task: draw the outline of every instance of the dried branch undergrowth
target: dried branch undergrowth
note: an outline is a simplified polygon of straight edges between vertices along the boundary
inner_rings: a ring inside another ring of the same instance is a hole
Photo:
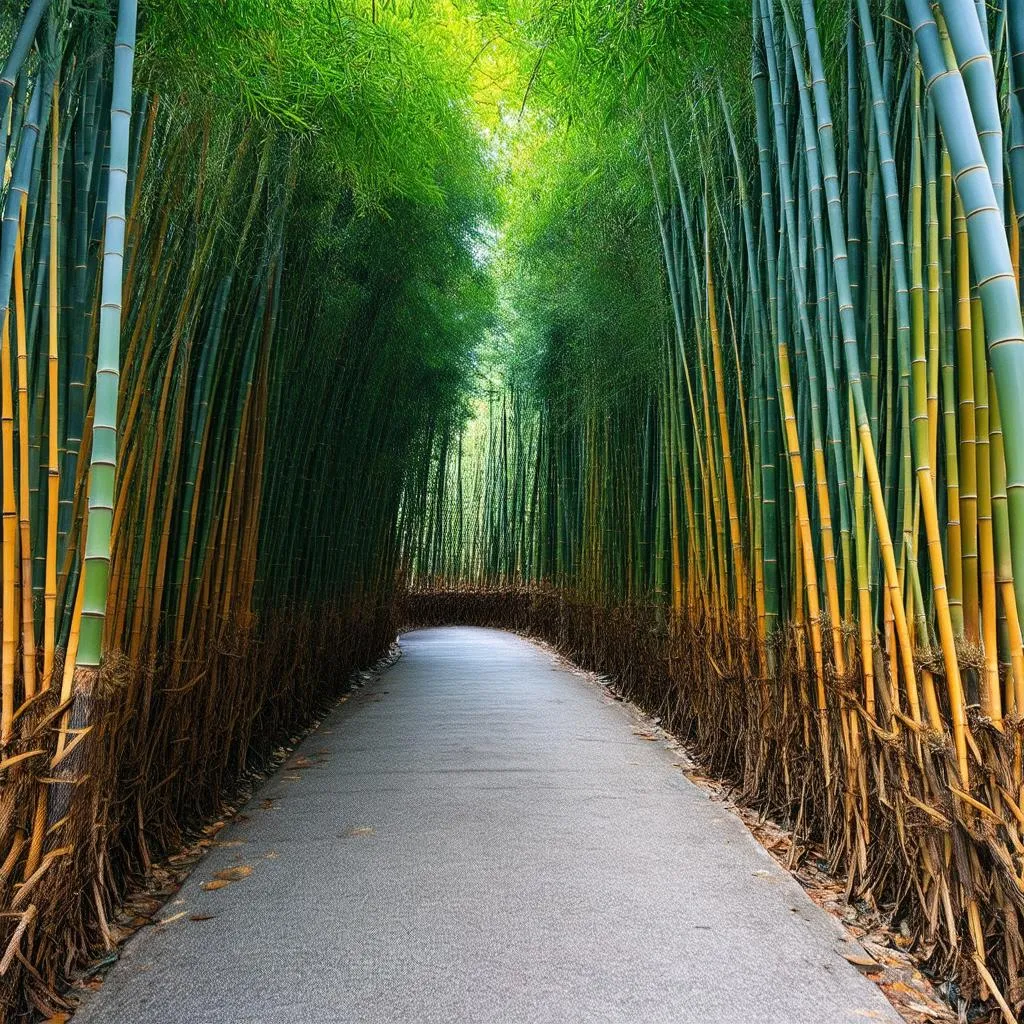
[[[143,885],[158,859],[180,848],[212,816],[217,815],[261,769],[271,763],[281,744],[325,711],[348,686],[353,670],[373,664],[395,638],[395,619],[390,601],[276,616],[261,624],[230,628],[202,659],[186,652],[145,669],[111,657],[90,692],[75,693],[74,703],[88,702],[91,728],[77,747],[58,761],[60,707],[49,689],[19,716],[20,738],[7,762],[0,827],[10,853],[0,872],[0,1021],[30,1020],[68,1009],[59,993],[79,966],[111,951],[124,936],[114,921],[125,897]],[[38,842],[37,815],[46,823]]]

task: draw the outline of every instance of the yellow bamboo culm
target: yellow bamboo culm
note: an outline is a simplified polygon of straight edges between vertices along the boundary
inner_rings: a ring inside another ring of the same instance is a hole
[[[77,587],[64,663],[60,696],[61,705],[67,704],[72,697],[81,626],[82,611],[84,600],[84,577],[80,575]],[[68,726],[70,711],[66,709],[61,718],[56,748],[55,760],[60,758],[68,744]]]
[[[42,682],[44,687],[50,687],[54,664],[56,644],[57,567],[58,513],[60,475],[58,444],[59,414],[58,249],[59,211],[58,202],[59,162],[59,111],[58,88],[55,84],[52,105],[50,160],[49,215],[48,318],[47,395],[47,518],[44,581],[44,613]]]
[[[726,405],[724,373],[715,300],[714,280],[711,261],[710,238],[709,232],[706,236],[705,261],[708,319],[715,379],[719,432],[725,478],[725,485],[736,596],[737,618],[741,636],[746,636],[747,592],[747,577],[739,515],[739,501],[736,488]]]
[[[9,313],[4,314],[0,347],[0,449],[3,461],[2,474],[2,538],[3,542],[2,623],[2,663],[0,667],[0,685],[2,689],[2,710],[0,714],[0,744],[7,744],[12,736],[16,696],[15,691],[18,627],[16,601],[16,588],[18,529],[15,490],[14,457],[14,421],[11,364],[10,319]]]
[[[783,415],[796,509],[797,525],[806,596],[811,637],[814,675],[817,695],[817,714],[826,787],[831,785],[831,765],[826,696],[824,685],[824,671],[818,587],[807,495],[791,383],[788,348],[784,341],[778,345],[779,389],[783,404]]]
[[[30,503],[29,408],[27,337],[23,260],[26,202],[23,196],[20,204],[19,229],[16,237],[13,279],[17,341],[18,449],[18,508],[20,568],[22,659],[24,696],[27,701],[36,694],[36,648],[33,606],[33,590]]]

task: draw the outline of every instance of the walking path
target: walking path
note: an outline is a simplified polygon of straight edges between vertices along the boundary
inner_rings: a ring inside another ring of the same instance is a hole
[[[683,776],[666,745],[643,740],[631,711],[527,641],[499,631],[460,627],[417,631],[402,637],[403,657],[377,680],[338,707],[228,828],[162,915],[173,922],[138,933],[104,983],[75,1016],[74,1024],[536,1024],[849,1024],[900,1019],[877,988],[842,957],[844,933],[763,850],[734,815]],[[246,876],[214,891],[200,887],[233,866]]]

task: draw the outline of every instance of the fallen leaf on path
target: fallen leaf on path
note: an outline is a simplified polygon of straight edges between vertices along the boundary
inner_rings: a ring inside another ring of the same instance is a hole
[[[43,1024],[66,1024],[70,1019],[70,1014],[63,1012],[59,1012],[48,1018],[46,1020]]]
[[[162,926],[167,925],[186,916],[187,911],[181,911],[175,914],[174,914],[169,917],[161,919],[156,922],[157,926]]]
[[[240,865],[222,870],[215,873],[214,878],[221,881],[230,882],[239,880],[247,877],[252,874],[252,867],[247,865]]]
[[[351,837],[362,837],[374,835],[374,828],[367,826],[352,827],[346,831],[345,835]]]
[[[883,965],[866,954],[849,953],[840,951],[840,955],[851,964],[868,971],[875,970],[883,970]]]
[[[277,798],[267,798],[261,801],[261,808],[265,810],[274,809]]]
[[[661,738],[649,732],[640,730],[633,730],[633,734],[644,740],[655,741]]]
[[[201,888],[206,891],[213,891],[225,887],[231,883],[228,880],[216,879],[208,882],[202,883]]]
[[[313,767],[316,763],[305,756],[301,756],[296,758],[285,766],[290,769],[301,769]]]
[[[214,919],[215,915],[194,914],[190,916],[189,920],[195,922],[199,922],[206,921]]]

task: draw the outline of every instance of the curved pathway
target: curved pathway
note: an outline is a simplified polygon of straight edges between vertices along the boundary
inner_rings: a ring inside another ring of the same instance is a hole
[[[74,1024],[587,1024],[848,1024],[900,1020],[879,990],[840,955],[845,934],[762,849],[737,818],[684,777],[664,743],[646,741],[632,712],[525,640],[499,631],[461,627],[415,631],[402,637],[403,658],[334,711],[228,827],[162,916],[169,923],[144,930],[129,942],[103,986],[81,1007]],[[208,891],[200,887],[235,867],[238,880]]]

